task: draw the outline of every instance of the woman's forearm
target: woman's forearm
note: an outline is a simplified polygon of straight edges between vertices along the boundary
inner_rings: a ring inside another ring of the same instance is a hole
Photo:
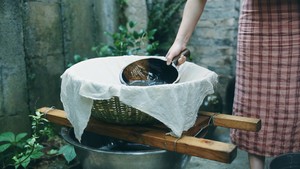
[[[203,11],[207,0],[187,0],[186,4],[184,8],[183,16],[177,35],[175,41],[179,42],[180,43],[184,46],[186,46],[198,22]]]
[[[187,44],[200,18],[205,6],[207,0],[187,0],[184,10],[182,20],[178,31],[174,42],[166,55],[168,66],[172,61],[174,57],[180,54],[180,52],[186,49]],[[178,63],[179,65],[185,62],[186,58],[185,56],[180,56],[179,60],[178,58]]]

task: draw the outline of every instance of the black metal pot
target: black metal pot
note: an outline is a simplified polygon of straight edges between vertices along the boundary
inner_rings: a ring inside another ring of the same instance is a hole
[[[187,49],[182,52],[178,56],[174,58],[173,62],[171,65],[167,65],[165,60],[157,58],[152,58],[142,59],[129,64],[121,71],[120,76],[120,80],[122,84],[124,84],[132,86],[148,86],[164,84],[170,84],[178,82],[179,78],[179,74],[177,68],[176,69],[177,62],[180,56],[183,55],[187,57],[189,57],[190,53],[191,52]]]
[[[272,169],[300,169],[300,152],[298,153],[290,153],[281,155],[273,159],[270,164],[269,168]]]

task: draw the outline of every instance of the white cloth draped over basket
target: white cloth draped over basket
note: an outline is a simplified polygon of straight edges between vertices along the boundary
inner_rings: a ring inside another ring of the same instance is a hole
[[[172,136],[180,137],[183,131],[187,130],[193,126],[197,118],[198,109],[207,95],[213,93],[213,87],[217,80],[217,74],[207,69],[190,62],[186,62],[178,68],[180,79],[178,83],[174,84],[159,85],[153,86],[127,86],[120,83],[119,74],[126,65],[137,60],[151,57],[156,58],[165,59],[164,57],[152,56],[118,56],[114,57],[109,57],[90,59],[76,64],[65,71],[61,77],[62,81],[61,86],[61,100],[68,119],[74,128],[75,135],[78,140],[81,140],[81,136],[88,123],[91,113],[91,109],[93,104],[93,100],[107,100],[114,96],[118,96],[120,101],[141,111],[155,118],[170,128]]]

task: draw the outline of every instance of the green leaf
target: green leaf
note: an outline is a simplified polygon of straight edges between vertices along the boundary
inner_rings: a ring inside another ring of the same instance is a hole
[[[41,120],[45,122],[50,122],[45,118],[41,118]]]
[[[97,48],[99,47],[95,46],[90,49],[93,51],[97,51],[99,49]]]
[[[15,142],[15,134],[11,132],[4,132],[6,133],[1,133],[0,136],[0,142],[5,141],[11,142]]]
[[[157,31],[157,29],[154,29],[148,32],[148,38],[151,40],[155,39],[154,38],[154,36]]]
[[[12,144],[11,143],[7,143],[7,144],[0,145],[0,153],[3,152],[9,148]]]
[[[15,164],[15,169],[18,169],[20,165],[21,164]]]
[[[33,146],[36,142],[36,137],[32,137],[28,139],[27,140],[27,144],[31,146]]]
[[[141,36],[135,31],[134,30],[133,34],[132,34],[135,39],[137,39]]]
[[[131,21],[130,20],[128,24],[130,28],[132,28],[136,26],[136,22]]]
[[[52,149],[46,153],[49,155],[55,155],[59,153],[59,151],[54,149]]]
[[[145,30],[144,29],[140,29],[142,30],[139,30],[138,34],[142,37],[146,34]]]
[[[69,68],[74,65],[71,63],[70,63],[66,66]]]
[[[44,155],[44,153],[40,151],[35,151],[29,156],[34,159],[38,159]]]
[[[77,63],[82,61],[83,59],[81,56],[76,54],[75,56],[74,54],[74,61]]]
[[[27,166],[28,166],[30,162],[30,158],[27,158],[25,157],[20,160],[21,162],[22,160],[21,166],[25,168],[27,168]],[[25,158],[26,158],[26,159],[25,160]],[[24,160],[24,161],[23,162],[23,160]]]
[[[127,32],[127,30],[126,26],[120,25],[119,28],[120,32],[125,33]]]
[[[21,140],[27,136],[27,133],[19,133],[16,137],[16,142],[20,142]]]
[[[68,144],[60,148],[59,153],[62,154],[67,161],[68,163],[72,161],[76,156],[76,154],[73,146]]]
[[[36,116],[41,117],[43,115],[38,111],[35,112]]]

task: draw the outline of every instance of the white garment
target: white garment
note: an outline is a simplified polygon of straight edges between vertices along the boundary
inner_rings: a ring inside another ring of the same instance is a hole
[[[105,100],[115,96],[119,97],[120,101],[141,111],[148,114],[161,122],[171,129],[172,136],[180,137],[183,131],[187,130],[193,126],[197,118],[198,109],[206,95],[213,93],[213,87],[217,80],[217,74],[207,69],[190,62],[186,62],[178,68],[180,78],[179,82],[175,84],[169,84],[150,86],[127,86],[120,83],[119,75],[123,68],[130,63],[140,59],[150,58],[150,56],[116,56],[118,57],[109,57],[90,59],[79,63],[66,70],[61,77],[62,78],[61,91],[61,100],[68,119],[74,128],[75,135],[78,140],[81,140],[81,136],[88,123],[91,113],[91,109],[93,104],[93,100]],[[151,56],[153,58],[159,58],[165,60],[164,57]]]

